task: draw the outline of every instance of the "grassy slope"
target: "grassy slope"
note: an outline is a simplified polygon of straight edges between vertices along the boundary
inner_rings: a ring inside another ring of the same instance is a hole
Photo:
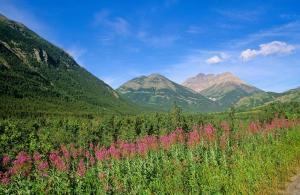
[[[235,105],[239,110],[245,110],[261,106],[263,106],[267,105],[271,103],[278,102],[284,103],[291,102],[300,102],[300,92],[299,88],[297,89],[289,90],[289,91],[281,93],[266,92],[256,93],[250,96],[240,99]]]
[[[249,96],[254,93],[262,91],[254,87],[243,84],[237,84],[229,82],[226,83],[219,84],[211,87],[200,92],[203,95],[210,98],[214,98],[221,106],[223,110],[227,109],[228,108],[240,100],[241,98]]]

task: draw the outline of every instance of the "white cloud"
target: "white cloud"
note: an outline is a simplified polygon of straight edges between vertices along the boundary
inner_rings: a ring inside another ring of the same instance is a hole
[[[240,56],[244,61],[246,61],[256,57],[258,55],[258,51],[249,49],[248,49],[244,51],[243,51]]]
[[[276,41],[271,42],[266,44],[261,44],[260,47],[261,48],[260,53],[265,56],[273,54],[281,53],[284,54],[288,54],[292,52],[295,48],[293,45],[290,45],[284,42]]]
[[[258,56],[266,56],[278,54],[289,54],[296,49],[295,48],[295,47],[284,42],[278,41],[273,41],[273,42],[262,44],[260,45],[258,50],[252,49],[248,49],[241,52],[240,57],[245,61],[251,60],[252,59]]]
[[[206,62],[208,64],[217,64],[222,62],[228,59],[230,56],[223,52],[222,52],[218,55],[216,55],[207,59]]]
[[[219,56],[214,56],[212,57],[207,59],[206,62],[206,63],[211,64],[215,64],[219,63],[223,61]]]

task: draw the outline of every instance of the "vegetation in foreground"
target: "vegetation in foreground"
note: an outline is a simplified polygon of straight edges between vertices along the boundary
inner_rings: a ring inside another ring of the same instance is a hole
[[[276,117],[269,123],[252,122],[248,124],[242,123],[238,125],[238,131],[233,131],[228,122],[222,122],[217,128],[210,124],[203,126],[195,126],[192,131],[185,133],[182,129],[178,129],[166,135],[158,136],[145,136],[133,142],[118,141],[107,147],[91,144],[86,148],[76,147],[72,144],[68,146],[63,145],[49,153],[40,154],[37,150],[31,155],[22,151],[15,157],[3,155],[0,193],[76,193],[144,193],[149,194],[154,192],[179,193],[202,193],[206,192],[213,193],[254,193],[269,186],[274,186],[281,175],[299,156],[300,150],[300,120],[293,120],[281,119]]]

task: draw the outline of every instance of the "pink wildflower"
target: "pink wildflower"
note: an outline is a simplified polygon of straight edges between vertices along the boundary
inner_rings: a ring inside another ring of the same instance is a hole
[[[47,172],[49,168],[48,162],[47,161],[43,161],[39,163],[37,168],[41,175],[44,176],[48,176]]]
[[[215,131],[216,131],[212,124],[208,124],[204,129],[205,132],[208,140],[209,142],[213,141],[213,140],[215,137]]]
[[[7,166],[10,161],[10,157],[8,155],[4,155],[2,159],[2,164],[3,166]]]
[[[100,149],[96,148],[98,149],[95,149],[95,154],[98,161],[100,161],[104,159],[105,159],[107,152],[108,151],[104,148]]]
[[[5,185],[9,184],[10,180],[8,173],[9,172],[2,173],[1,171],[0,173],[0,183],[4,185]]]
[[[253,122],[251,122],[248,128],[249,131],[254,134],[258,132],[259,130],[259,125],[257,123]]]
[[[41,160],[41,155],[37,152],[35,152],[33,156],[34,161],[37,162]]]
[[[119,150],[115,147],[115,144],[112,144],[108,150],[108,152],[112,158],[117,159],[119,159],[120,155],[120,154]]]
[[[188,146],[193,147],[200,142],[200,135],[199,133],[196,129],[194,130],[190,132],[189,132],[188,136],[188,140],[187,142]]]
[[[49,156],[49,158],[52,164],[60,171],[65,171],[67,168],[64,162],[61,158],[58,153],[58,151],[53,151],[55,152],[51,152]]]
[[[80,160],[77,170],[77,174],[81,177],[83,177],[85,175],[86,171],[85,165],[83,159],[80,159]]]
[[[61,148],[62,154],[63,152],[64,159],[68,161],[69,159],[70,161],[70,156],[71,156],[69,151],[65,145],[62,145]]]

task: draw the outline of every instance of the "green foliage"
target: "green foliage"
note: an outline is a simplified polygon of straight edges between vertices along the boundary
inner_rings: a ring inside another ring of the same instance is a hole
[[[138,113],[138,108],[134,105],[126,102],[109,86],[78,65],[66,52],[43,39],[26,27],[20,24],[0,17],[0,97],[1,101],[0,106],[0,116],[8,116],[18,114],[22,116],[27,115],[42,113],[64,113],[84,115],[110,113]]]
[[[231,135],[230,141],[223,143],[216,137],[213,141],[202,140],[196,145],[187,145],[179,143],[172,145],[169,149],[161,148],[148,152],[147,154],[121,158],[108,158],[97,161],[95,165],[91,166],[89,157],[85,157],[86,151],[93,152],[93,148],[86,146],[84,152],[79,157],[83,161],[84,174],[80,176],[78,158],[64,159],[69,164],[69,169],[61,171],[53,167],[49,169],[46,176],[41,174],[37,168],[37,161],[32,161],[33,167],[30,177],[23,174],[13,176],[8,184],[0,184],[0,194],[31,193],[44,192],[48,194],[115,194],[125,193],[132,194],[149,194],[153,193],[180,194],[254,194],[261,193],[262,188],[272,190],[287,173],[287,169],[292,166],[300,158],[299,153],[300,133],[298,125],[294,128],[276,128],[269,132],[260,131],[260,133],[249,134],[248,128],[241,128]],[[64,121],[69,128],[76,131],[77,127],[72,121]],[[109,121],[112,126],[118,124],[113,116]],[[32,128],[39,128],[36,124]]]
[[[269,104],[274,104],[287,103],[287,104],[291,102],[300,102],[300,90],[298,87],[297,89],[293,89],[282,93],[266,92],[264,92],[256,93],[250,96],[241,99],[234,105],[240,110],[244,110],[254,108],[260,106],[266,106]]]

